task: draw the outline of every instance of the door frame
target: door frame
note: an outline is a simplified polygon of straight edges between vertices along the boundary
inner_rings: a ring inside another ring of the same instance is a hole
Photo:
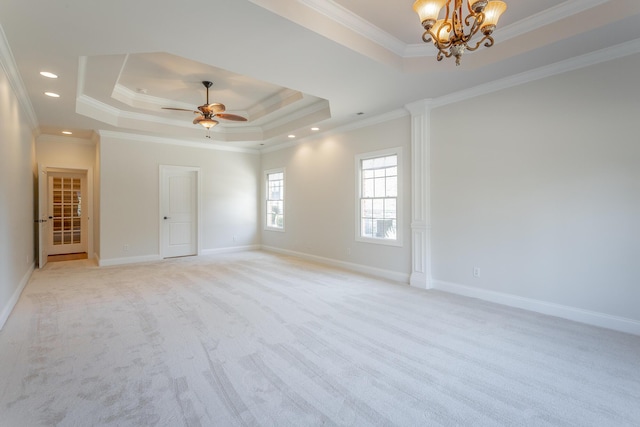
[[[76,251],[66,245],[56,247],[53,243],[52,235],[53,231],[53,227],[49,225],[47,240],[48,248],[48,255],[52,255],[69,253],[84,252],[88,254],[89,249],[88,240],[89,235],[88,212],[87,207],[84,203],[89,203],[88,194],[88,189],[87,174],[83,172],[73,172],[67,171],[63,172],[49,168],[47,171],[48,191],[48,196],[52,195],[52,178],[63,176],[69,178],[69,177],[80,178],[81,184],[81,192],[84,202],[82,206],[83,215],[81,217],[81,235],[82,239],[80,243],[73,245],[81,251]],[[50,218],[53,214],[52,203],[51,197],[48,197],[48,214]]]
[[[38,223],[37,232],[37,237],[36,241],[38,242],[37,253],[37,264],[40,269],[46,265],[48,257],[48,216],[48,175],[46,166],[40,163],[37,165],[38,173],[38,178],[37,185],[38,191],[37,202],[38,210],[36,222]]]
[[[45,187],[46,201],[46,209],[48,210],[49,189],[48,180],[48,174],[56,172],[82,174],[86,181],[87,203],[87,257],[90,259],[94,258],[94,223],[93,219],[94,209],[94,179],[92,167],[82,168],[62,165],[50,166],[43,164],[38,164],[38,179],[42,178],[41,174],[44,170],[47,178]],[[46,249],[43,250],[43,245],[39,244],[38,253],[39,261],[46,253]],[[48,212],[43,213],[39,212],[40,220],[48,220]],[[39,231],[38,241],[40,241],[40,232],[43,227],[38,227]],[[43,267],[47,260],[44,260]],[[48,235],[44,237],[48,240]],[[48,245],[48,241],[44,246]]]
[[[166,258],[164,247],[164,232],[163,209],[165,191],[164,184],[164,173],[168,171],[195,172],[196,176],[196,198],[195,202],[196,206],[196,219],[195,223],[196,227],[196,256],[201,255],[201,245],[202,241],[201,236],[201,187],[202,189],[201,171],[200,167],[169,165],[159,165],[159,189],[158,221],[159,245],[158,252],[162,259]]]

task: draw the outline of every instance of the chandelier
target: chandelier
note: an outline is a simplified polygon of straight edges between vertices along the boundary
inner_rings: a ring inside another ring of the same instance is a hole
[[[437,60],[441,61],[444,57],[448,58],[452,56],[456,57],[456,65],[460,65],[461,58],[465,50],[474,51],[484,42],[484,47],[490,47],[495,43],[492,34],[502,13],[506,10],[506,2],[495,0],[416,0],[413,5],[414,11],[419,15],[421,23],[425,31],[422,38],[425,43],[433,42],[438,50]],[[474,44],[471,40],[480,30],[483,37]],[[443,19],[438,19],[441,11],[446,7],[446,11]],[[466,6],[466,14],[463,14],[463,2]]]

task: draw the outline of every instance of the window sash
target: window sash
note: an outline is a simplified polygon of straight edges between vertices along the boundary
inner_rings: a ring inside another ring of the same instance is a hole
[[[284,171],[276,171],[270,172],[265,172],[266,178],[265,219],[265,228],[279,230],[284,230],[284,194],[285,190],[284,175]]]
[[[359,174],[358,185],[358,206],[356,238],[359,240],[398,245],[400,244],[398,222],[399,215],[398,210],[398,198],[400,183],[398,172],[398,166],[400,155],[400,149],[374,153],[359,157],[357,165]]]

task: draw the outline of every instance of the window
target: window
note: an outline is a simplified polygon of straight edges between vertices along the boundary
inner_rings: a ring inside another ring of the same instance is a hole
[[[357,205],[358,207],[356,240],[391,245],[401,246],[399,204],[400,184],[399,167],[401,159],[401,151],[399,147],[395,149],[363,154],[356,157],[356,166],[358,173],[357,193],[358,197]]]
[[[284,169],[265,171],[266,180],[266,204],[265,229],[284,231]]]

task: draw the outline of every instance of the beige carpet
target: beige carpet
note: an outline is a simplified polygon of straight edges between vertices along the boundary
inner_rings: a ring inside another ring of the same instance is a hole
[[[435,291],[423,291],[262,251],[224,255],[195,257],[121,267],[97,268],[90,260],[54,263],[35,273],[0,335],[0,426],[233,426],[237,425],[296,426],[332,425],[373,426],[640,426],[640,337],[628,335]]]

